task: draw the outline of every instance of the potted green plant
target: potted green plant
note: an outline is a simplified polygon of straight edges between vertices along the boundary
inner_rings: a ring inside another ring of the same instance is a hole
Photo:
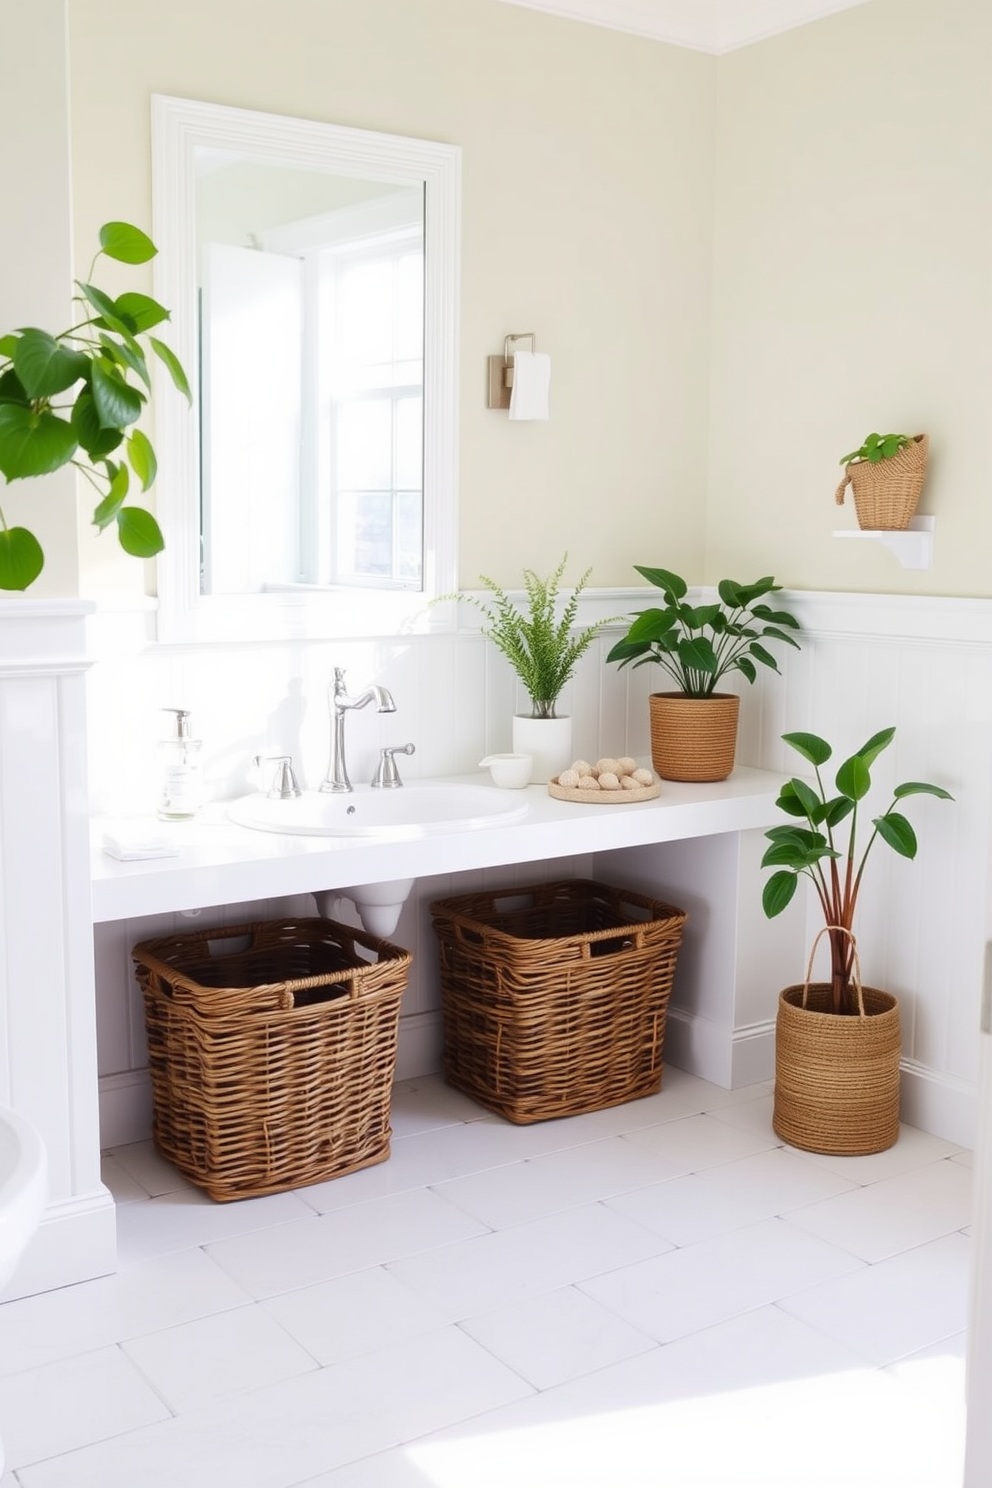
[[[852,487],[859,526],[866,530],[902,530],[908,528],[920,498],[925,476],[929,445],[928,435],[882,434],[875,432],[869,434],[858,448],[842,457],[840,463],[845,466],[845,474],[835,493],[836,504],[843,504],[848,484]]]
[[[953,799],[942,786],[911,780],[895,787],[887,810],[870,818],[871,830],[863,847],[859,843],[859,831],[872,783],[870,767],[891,742],[896,730],[890,727],[877,733],[840,765],[835,778],[835,794],[827,791],[820,769],[832,758],[832,747],[816,734],[783,734],[783,740],[814,768],[815,785],[795,777],[783,785],[777,804],[791,822],[770,829],[762,866],[775,870],[764,884],[762,899],[765,916],[776,917],[791,903],[801,876],[812,882],[825,920],[817,939],[826,934],[830,949],[830,981],[811,984],[812,954],[805,982],[781,992],[776,1027],[776,1074],[773,1124],[777,1133],[793,1145],[809,1150],[850,1155],[883,1150],[897,1140],[899,1113],[899,1006],[894,994],[861,985],[854,929],[855,913],[868,859],[879,840],[907,859],[916,858],[917,840],[913,826],[897,806],[908,797],[924,794],[947,800]]]
[[[557,715],[558,699],[580,660],[604,626],[612,622],[605,619],[575,631],[579,598],[588,582],[592,570],[587,568],[563,603],[561,585],[568,559],[567,552],[553,572],[544,579],[530,569],[523,569],[524,603],[519,603],[488,575],[480,575],[480,581],[492,597],[491,601],[469,593],[443,597],[465,599],[479,609],[483,617],[482,632],[507,659],[530,697],[531,713],[515,715],[513,725],[513,751],[534,755],[534,780],[546,780],[571,763],[571,718]]]
[[[688,583],[667,569],[635,565],[636,571],[661,590],[665,604],[637,613],[625,636],[613,646],[606,659],[622,666],[656,664],[674,681],[677,691],[653,693],[650,698],[652,758],[656,772],[664,779],[687,781],[714,781],[726,779],[734,765],[740,697],[716,690],[720,681],[736,671],[753,685],[760,665],[778,671],[777,661],[764,642],[781,642],[799,649],[793,633],[801,627],[793,613],[767,605],[764,598],[782,588],[767,576],[745,585],[726,578],[717,585],[718,601],[697,605],[687,603]]]
[[[7,482],[45,476],[71,463],[99,493],[92,521],[101,530],[116,524],[120,545],[138,559],[153,557],[165,545],[157,521],[148,510],[128,502],[132,474],[146,492],[156,477],[156,458],[150,440],[136,425],[150,397],[149,351],[166,366],[176,387],[189,399],[190,390],[183,368],[169,347],[148,332],[169,317],[169,312],[148,295],[132,291],[113,297],[89,282],[77,281],[75,324],[55,335],[31,326],[0,335],[0,471]],[[0,589],[24,590],[39,577],[44,564],[44,553],[33,531],[22,526],[9,526],[0,508]],[[157,251],[149,236],[128,223],[110,222],[101,227],[95,262],[102,255],[128,265],[146,264]]]

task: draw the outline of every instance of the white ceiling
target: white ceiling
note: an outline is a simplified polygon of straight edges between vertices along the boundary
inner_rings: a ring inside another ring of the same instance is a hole
[[[503,0],[509,3],[709,53],[724,53],[868,1],[864,0]]]

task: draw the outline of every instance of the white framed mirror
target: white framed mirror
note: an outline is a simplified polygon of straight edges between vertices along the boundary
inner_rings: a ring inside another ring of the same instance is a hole
[[[427,602],[456,584],[457,376],[461,151],[454,146],[158,95],[152,98],[153,222],[156,297],[172,311],[171,342],[195,390],[193,410],[171,394],[156,400],[157,498],[167,548],[158,558],[159,638],[166,641],[303,638],[390,634],[428,627]]]

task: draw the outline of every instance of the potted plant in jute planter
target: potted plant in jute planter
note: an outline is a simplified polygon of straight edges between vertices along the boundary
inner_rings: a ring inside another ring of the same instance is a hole
[[[907,435],[870,433],[859,448],[842,457],[840,463],[845,466],[845,474],[835,493],[836,504],[843,504],[847,486],[851,484],[859,527],[865,530],[903,530],[908,528],[920,498],[925,477],[929,443],[928,434]]]
[[[165,364],[177,388],[189,399],[191,394],[183,368],[169,347],[148,332],[169,317],[169,312],[148,295],[129,291],[114,298],[89,282],[76,282],[75,324],[55,335],[31,326],[0,335],[0,472],[8,482],[43,476],[72,463],[99,495],[92,521],[101,530],[115,524],[120,544],[129,555],[149,559],[164,547],[160,529],[152,513],[128,501],[132,475],[146,492],[156,475],[156,457],[148,437],[135,426],[151,394],[147,351]],[[9,526],[0,508],[0,589],[24,590],[39,577],[44,564],[44,553],[33,531],[21,526]],[[158,250],[143,231],[124,222],[109,222],[100,229],[98,254],[131,266],[148,262]]]
[[[585,570],[566,601],[562,604],[561,585],[568,557],[567,552],[553,572],[544,579],[528,568],[523,571],[524,601],[519,604],[490,577],[480,574],[480,581],[493,597],[491,602],[468,593],[441,597],[465,599],[481,611],[483,618],[482,632],[507,658],[530,697],[530,713],[513,715],[513,752],[532,755],[534,781],[546,781],[571,763],[571,717],[557,714],[559,695],[573,676],[577,663],[609,620],[601,620],[574,632],[579,598],[587,584],[592,569]]]
[[[781,589],[770,576],[745,585],[726,578],[718,584],[719,601],[695,606],[686,603],[687,581],[666,569],[635,565],[636,571],[662,591],[665,606],[638,613],[625,636],[613,646],[606,660],[624,665],[657,664],[675,683],[678,691],[653,693],[649,698],[652,760],[659,777],[677,781],[719,781],[727,778],[734,766],[740,698],[737,694],[716,691],[719,681],[735,671],[753,685],[757,675],[757,664],[778,671],[777,663],[764,641],[781,642],[799,649],[793,633],[800,628],[795,615],[764,603],[765,597]]]
[[[779,915],[793,899],[800,876],[812,881],[825,921],[813,944],[804,984],[787,987],[780,995],[776,1027],[776,1067],[773,1124],[776,1133],[793,1146],[820,1153],[858,1155],[884,1150],[897,1140],[899,1125],[900,1020],[898,1000],[892,993],[862,985],[853,922],[866,865],[874,845],[881,840],[907,859],[916,857],[917,839],[912,825],[897,807],[907,797],[922,794],[953,800],[942,786],[908,781],[895,787],[887,810],[871,818],[871,833],[859,853],[858,832],[871,784],[871,766],[895,735],[892,727],[876,734],[837,769],[834,794],[828,795],[820,769],[833,756],[830,744],[810,733],[785,734],[782,739],[815,768],[815,786],[795,777],[784,785],[776,804],[792,820],[765,833],[770,842],[761,865],[775,870],[764,885],[762,903],[767,917]],[[811,982],[815,946],[825,934],[830,948],[830,982]]]

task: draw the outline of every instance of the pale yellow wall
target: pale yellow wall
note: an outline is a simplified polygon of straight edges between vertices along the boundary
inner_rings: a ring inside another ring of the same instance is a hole
[[[0,0],[0,59],[4,65],[0,94],[0,335],[20,326],[35,325],[55,333],[71,325],[71,227],[65,91],[65,31],[63,0],[33,0],[30,7]],[[78,578],[75,483],[72,473],[64,469],[46,477],[8,484],[0,475],[0,509],[9,528],[23,526],[36,535],[45,555],[45,569],[30,591],[31,598],[76,595]]]
[[[84,257],[101,222],[111,216],[150,221],[149,97],[154,91],[456,143],[464,150],[460,459],[460,582],[471,586],[483,570],[505,583],[518,582],[522,565],[548,571],[567,548],[570,578],[591,563],[594,584],[629,584],[635,562],[667,562],[700,576],[703,560],[715,58],[484,0],[69,0],[73,167],[77,252]],[[501,349],[506,332],[533,330],[553,362],[551,423],[515,424],[484,406],[486,356]]]
[[[820,589],[988,595],[992,573],[992,179],[992,4],[987,0],[877,0],[718,60],[715,279],[707,578],[772,572],[789,585]],[[872,430],[930,433],[933,458],[920,509],[936,517],[935,564],[930,572],[905,571],[881,546],[831,538],[833,528],[857,525],[852,505],[834,506],[839,458]]]

